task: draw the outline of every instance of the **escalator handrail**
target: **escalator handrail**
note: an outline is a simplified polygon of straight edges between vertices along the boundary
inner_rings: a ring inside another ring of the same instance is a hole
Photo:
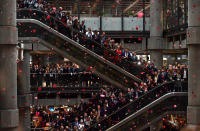
[[[29,23],[33,23],[38,25],[42,27],[52,33],[60,37],[77,47],[91,55],[97,58],[102,62],[105,63],[105,61],[107,61],[106,64],[112,67],[122,73],[129,77],[130,77],[136,81],[136,82],[140,82],[143,81],[132,74],[126,71],[120,67],[107,60],[104,58],[89,50],[83,46],[74,41],[62,34],[41,22],[37,20],[33,19],[17,19],[17,22],[21,23],[25,23],[25,22]]]
[[[153,91],[164,86],[165,85],[172,84],[170,83],[174,83],[177,81],[171,81],[163,83],[162,84],[157,86],[151,90],[144,94],[140,96],[140,97],[135,100],[131,102],[130,102],[122,107],[116,111],[115,111],[109,115],[105,118],[101,119],[100,121],[96,123],[91,126],[90,127],[89,129],[97,125],[97,123],[101,123],[103,121],[107,118],[111,117],[112,115],[116,114],[120,111],[129,106],[135,103],[137,103],[137,101],[138,101],[144,97],[145,96],[152,93]]]
[[[34,40],[38,40],[45,46],[52,49],[53,47],[54,51],[55,51],[60,54],[63,55],[71,60],[72,61],[78,64],[79,65],[80,65],[85,68],[89,67],[88,66],[82,62],[79,61],[73,57],[67,55],[67,57],[66,54],[66,53],[62,51],[61,51],[54,46],[53,46],[47,42],[42,39],[41,39],[38,37],[19,37],[20,40],[25,40],[25,41],[29,40],[27,41]],[[108,77],[107,76],[100,73],[96,70],[93,70],[95,74],[96,74],[102,78],[103,78],[109,82],[113,84],[118,86],[119,87],[120,87],[125,90],[127,90],[127,88],[117,82],[112,80]],[[92,72],[92,69],[91,70]]]
[[[31,9],[31,11],[34,11],[32,10],[37,11],[46,15],[48,15],[56,21],[63,24],[64,25],[66,24],[61,21],[57,20],[57,18],[43,11],[35,9]],[[111,50],[108,49],[103,46],[102,48],[105,50],[108,50],[114,54],[119,56],[120,55],[116,53]],[[71,27],[72,31],[76,31],[75,32],[80,34],[84,36],[87,36],[85,34],[81,33],[78,31],[72,28]],[[30,11],[30,9],[26,8],[21,8],[16,11],[18,11],[27,10],[25,11]],[[89,38],[86,39],[90,39],[93,43],[94,42],[99,45],[101,45],[101,44]],[[69,26],[68,25],[68,27],[69,27]]]
[[[169,97],[176,96],[186,96],[189,94],[186,92],[172,92],[168,93],[162,96],[146,106],[134,113],[124,119],[118,123],[106,130],[107,131],[112,131],[123,125],[125,123],[129,121],[134,118],[143,113],[152,107],[153,107],[159,103],[169,98]]]
[[[133,63],[126,59],[124,59],[118,54],[113,51],[109,49],[104,47],[105,46],[101,46],[101,44],[91,39],[86,37],[88,39],[95,43],[103,48],[103,50],[106,50],[119,57],[123,59],[122,60],[124,60],[130,64],[130,65],[133,64]],[[55,17],[45,12],[35,9],[31,9],[31,11],[36,11],[44,14],[49,16],[55,21],[60,23],[64,26],[66,24],[64,23],[61,21],[60,21]],[[72,31],[77,33],[83,36],[87,36],[85,34],[81,33],[78,31],[72,28],[70,28]],[[16,11],[21,11],[25,10],[26,11],[30,11],[30,9],[24,8],[23,9],[19,9]],[[146,67],[143,66],[139,66],[141,67],[144,69]],[[140,65],[136,65],[138,66]]]

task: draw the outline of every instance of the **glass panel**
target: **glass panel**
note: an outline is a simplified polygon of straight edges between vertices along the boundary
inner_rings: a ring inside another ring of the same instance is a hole
[[[122,31],[121,24],[121,17],[103,17],[102,20],[102,30],[105,31]]]
[[[70,26],[69,27],[66,23],[60,22],[62,21],[57,20],[57,18],[50,16],[47,14],[43,12],[37,10],[27,9],[20,9],[19,11],[18,9],[17,18],[20,19],[29,18],[38,20],[47,25],[57,30],[61,33],[68,37],[73,39],[73,40],[78,42],[78,43],[99,55],[104,57],[104,58],[120,67],[130,73],[138,77],[138,78],[142,77],[140,73],[144,71],[144,67],[140,66],[135,63],[131,62],[129,59],[125,59],[121,56],[116,53],[107,46],[103,44],[100,44],[100,39],[92,40],[86,37],[85,34],[81,33]],[[132,78],[135,76],[131,76]]]
[[[143,31],[143,18],[133,17],[124,17],[124,30],[127,31]]]
[[[90,29],[99,31],[100,29],[100,18],[98,17],[81,17],[80,19],[81,23],[83,21],[85,21],[86,30],[88,30],[88,28],[92,28]]]
[[[151,103],[162,96],[170,92],[176,92],[187,91],[187,82],[181,82],[183,83],[177,82],[169,82],[164,84],[163,84],[155,88],[150,91],[132,102],[131,102],[110,115],[104,119],[103,119],[99,122],[92,126],[91,127],[89,130],[94,130],[100,128],[103,130],[107,129],[120,121],[121,121],[127,117]],[[107,122],[110,121],[110,123]]]

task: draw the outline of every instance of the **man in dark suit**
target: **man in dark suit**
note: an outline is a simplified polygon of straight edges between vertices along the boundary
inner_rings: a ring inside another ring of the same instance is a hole
[[[187,81],[188,79],[188,69],[186,64],[181,71],[181,78],[182,80]]]
[[[138,59],[135,52],[133,52],[132,55],[132,60],[133,62],[137,62],[138,60]]]
[[[79,124],[78,117],[75,117],[75,120],[72,124],[73,129],[75,127],[73,126],[79,127]]]
[[[84,19],[81,23],[79,29],[80,27],[80,32],[85,34],[86,33],[86,29],[85,22]]]
[[[159,75],[158,76],[158,81],[156,82],[161,83],[162,83],[166,81],[167,81],[168,78],[167,75],[166,71],[163,69],[161,69],[161,71]]]

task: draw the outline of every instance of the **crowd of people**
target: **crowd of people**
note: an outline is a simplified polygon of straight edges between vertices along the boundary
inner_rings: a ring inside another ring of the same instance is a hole
[[[64,11],[62,7],[57,8],[53,6],[50,5],[50,4],[43,0],[18,0],[18,7],[21,8],[27,8],[41,10],[45,12],[46,12],[47,16],[43,18],[45,22],[46,23],[51,27],[70,38],[82,45],[93,51],[99,55],[114,63],[128,71],[132,71],[132,69],[128,69],[127,64],[122,62],[125,58],[126,59],[132,63],[132,62],[136,62],[139,60],[138,59],[135,52],[129,50],[124,48],[121,43],[114,42],[116,41],[110,37],[107,37],[105,31],[100,34],[101,33],[96,30],[92,30],[92,28],[90,28],[86,29],[85,20],[79,21],[77,17],[73,17],[68,13]],[[50,19],[50,16],[52,16],[62,23],[54,22],[56,21],[52,19]],[[98,48],[99,44],[100,46],[105,48]]]
[[[34,64],[36,65],[31,65],[31,70],[30,68],[31,76],[31,86],[36,87],[60,87],[92,87],[103,86],[103,81],[93,73],[90,71],[84,70],[81,68],[76,64],[69,62],[68,63],[60,64],[56,64],[40,65]]]
[[[182,89],[181,85],[181,81],[187,81],[188,79],[188,67],[187,65],[183,65],[179,64],[177,62],[173,65],[164,66],[159,69],[155,67],[153,63],[146,64],[147,72],[143,72],[143,78],[142,78],[144,82],[141,83],[142,86],[149,88],[148,90],[149,90],[153,88],[157,85],[161,84],[168,81],[177,81],[177,88],[178,88]]]
[[[104,87],[106,88],[102,88],[100,92],[92,94],[92,98],[87,102],[85,102],[82,98],[80,104],[75,105],[71,106],[67,106],[67,108],[62,107],[64,108],[59,107],[57,108],[54,106],[50,106],[46,107],[42,106],[32,106],[31,108],[31,112],[33,124],[33,127],[38,128],[43,128],[47,126],[49,126],[57,130],[62,131],[82,131],[86,129],[101,119],[107,116],[114,110],[116,110],[129,102],[131,100],[127,97],[127,93],[126,93],[119,89],[113,87],[109,88]],[[54,109],[51,111],[50,107]]]
[[[68,26],[69,25],[73,26],[73,28],[84,34],[89,38],[92,39],[98,43],[100,43],[106,47],[112,50],[117,54],[123,59],[127,59],[131,61],[132,62],[138,62],[138,60],[141,64],[146,66],[148,72],[145,72],[142,79],[145,81],[142,85],[146,85],[149,87],[153,86],[158,83],[158,84],[164,82],[162,81],[176,80],[180,80],[187,77],[186,72],[183,71],[187,69],[187,66],[177,65],[177,64],[174,66],[170,65],[169,67],[165,67],[160,69],[157,69],[153,64],[149,64],[140,57],[137,57],[135,52],[129,50],[124,48],[123,47],[120,43],[116,43],[113,39],[109,37],[107,39],[105,32],[101,32],[103,33],[101,34],[97,31],[91,31],[93,30],[89,27],[87,31],[86,28],[84,21],[81,22],[76,18],[73,19],[70,15],[71,14],[66,14],[66,12],[64,12],[62,7],[57,8],[51,5],[44,0],[18,0],[18,8],[25,8],[36,9],[44,11],[52,16],[56,17],[56,18],[64,23]],[[73,39],[83,42],[83,37],[79,37],[77,33],[73,34]],[[46,78],[47,84],[48,85],[49,85],[48,74]],[[47,72],[49,69],[49,72],[55,73],[57,72],[52,72],[52,69],[47,68]],[[119,59],[115,59],[117,64],[118,63],[122,60]],[[67,71],[62,72],[63,68],[60,73],[68,73],[68,71],[66,72]],[[38,81],[40,81],[38,85],[41,86],[41,79]],[[40,66],[38,67],[36,66],[32,68],[41,68]],[[40,74],[44,74],[44,72],[39,71]],[[57,68],[62,68],[62,66],[58,67],[54,66]],[[36,72],[31,72],[34,73],[38,73]],[[52,83],[53,79],[50,83]],[[72,67],[75,68],[77,67]]]
[[[116,56],[120,56],[120,59],[115,59],[116,63],[120,63],[121,59],[126,59],[134,63],[139,62],[147,68],[146,72],[141,72],[143,82],[139,84],[136,83],[136,88],[130,87],[127,92],[124,92],[119,89],[113,87],[109,88],[102,88],[100,92],[92,95],[92,99],[88,102],[84,102],[82,99],[80,104],[65,108],[48,107],[38,106],[32,106],[32,113],[33,128],[38,127],[37,128],[49,126],[59,131],[84,130],[101,119],[107,116],[114,111],[118,109],[124,105],[136,99],[140,96],[146,93],[153,88],[158,85],[168,81],[177,81],[177,87],[180,91],[182,89],[181,85],[181,81],[188,79],[188,70],[186,65],[181,65],[176,63],[175,65],[164,66],[160,68],[155,67],[153,63],[149,63],[141,58],[143,57],[137,57],[135,52],[130,51],[124,48],[120,43],[116,43],[113,39],[109,37],[107,38],[104,31],[101,35],[98,31],[94,31],[90,28],[86,29],[85,22],[83,21],[80,22],[76,17],[69,16],[71,15],[65,12],[64,12],[62,7],[57,8],[50,5],[44,0],[18,0],[18,8],[24,8],[37,9],[43,11],[56,18],[68,26],[72,27],[79,32],[86,35],[84,37],[79,35],[79,33],[68,33],[67,36],[80,43],[87,43],[87,39],[91,39],[107,49],[111,50],[117,54]],[[78,65],[74,64],[56,64],[52,65],[48,65],[44,66],[38,65],[32,65],[31,70],[31,85],[38,87],[55,87],[52,85],[61,86],[74,86],[72,87],[91,86],[100,83],[100,79],[91,72],[81,69]],[[58,26],[53,25],[54,29],[61,30]],[[91,48],[95,48],[93,44],[90,44]],[[104,50],[104,56],[107,55]]]
[[[103,83],[101,79],[89,70],[85,70],[81,68],[77,65],[73,63],[65,63],[63,64],[49,64],[45,66],[37,65],[31,65],[31,85],[35,87],[53,87],[53,85],[56,85],[60,87],[86,87],[98,85],[103,85]],[[158,85],[168,81],[187,81],[188,77],[188,69],[187,65],[183,65],[176,63],[175,65],[163,66],[162,68],[158,69],[155,67],[153,63],[147,63],[146,61],[146,72],[142,72],[141,74],[143,82],[139,84],[135,83],[137,87],[138,86],[145,90],[149,90]]]
[[[70,131],[74,130],[81,131],[85,130],[92,125],[102,119],[106,117],[113,112],[130,102],[135,100],[152,89],[157,85],[161,84],[168,81],[183,81],[188,79],[188,70],[186,65],[181,65],[176,63],[175,65],[164,66],[160,69],[155,68],[153,64],[147,64],[147,68],[149,72],[144,72],[144,82],[139,83],[136,88],[129,88],[126,92],[114,87],[107,87],[101,88],[100,92],[96,93],[92,93],[92,98],[86,103],[82,98],[80,104],[69,106],[69,104],[67,108],[50,106],[46,107],[40,106],[32,106],[32,119],[34,128],[39,128],[50,127],[55,130],[64,131]],[[182,91],[181,83],[177,83],[177,90]],[[57,73],[64,69],[58,68]],[[53,111],[50,111],[50,107],[53,108]],[[76,68],[72,69],[73,70]]]
[[[45,10],[45,7],[48,6],[47,2],[44,0],[17,0],[17,7],[20,8],[27,8],[34,9]]]
[[[77,21],[77,17],[72,17],[69,12],[67,12],[63,11],[63,7],[55,8],[57,7],[53,6],[49,3],[44,0],[17,0],[17,7],[21,9],[25,8],[28,9],[36,9],[40,11],[42,11],[50,15],[45,19],[49,19],[48,17],[52,16],[58,20],[59,20],[66,24],[66,26],[70,26],[74,25],[74,24],[79,21]],[[52,26],[57,28],[56,25]],[[56,24],[57,23],[53,23],[51,24]]]

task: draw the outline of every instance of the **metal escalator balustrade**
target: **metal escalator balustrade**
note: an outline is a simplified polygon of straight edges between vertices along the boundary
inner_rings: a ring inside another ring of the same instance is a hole
[[[18,9],[17,14],[17,18],[20,19],[34,19],[38,20],[43,23],[53,28],[58,30],[58,31],[66,36],[71,39],[79,39],[78,43],[90,50],[101,56],[102,56],[107,60],[117,65],[128,72],[140,78],[141,76],[140,72],[144,72],[144,70],[145,70],[143,66],[140,66],[133,62],[128,60],[129,59],[124,59],[124,58],[113,51],[105,47],[99,42],[101,41],[96,41],[88,38],[87,36],[71,26],[69,26],[56,18],[44,12],[34,9]],[[76,34],[77,38],[73,38]]]
[[[106,130],[107,131],[122,131],[130,129],[133,130],[139,130],[143,129],[144,126],[148,125],[150,126],[152,121],[158,117],[170,111],[171,112],[185,112],[187,109],[187,93],[181,92],[171,92],[173,93],[168,93],[165,95],[159,98],[159,99],[143,108],[137,112],[128,117],[119,123],[112,127]]]
[[[72,40],[64,35],[60,33],[48,26],[37,20],[31,19],[18,19],[17,22],[18,22],[17,27],[18,25],[18,35],[20,40],[29,40],[33,42],[37,40],[44,45],[58,53],[64,57],[65,57],[81,66],[89,71],[91,71],[98,75],[100,77],[114,85],[118,87],[120,87],[126,90],[127,90],[128,87],[135,87],[135,82],[138,83],[142,81],[136,77],[128,72],[127,72],[118,66],[109,61],[95,53],[89,50],[83,46]]]
[[[176,81],[172,81],[174,82],[168,82],[158,86],[153,89],[145,94],[141,96],[135,100],[129,103],[123,107],[112,113],[108,116],[105,118],[104,118],[97,123],[88,128],[89,131],[93,131],[101,129],[101,130],[105,130],[110,128],[116,124],[117,124],[114,129],[116,129],[120,126],[119,125],[122,126],[119,123],[125,119],[126,119],[143,108],[152,103],[158,99],[162,97],[168,93],[172,93],[173,94],[180,91],[181,92],[187,92],[187,82],[181,82],[181,86],[180,87],[180,83]],[[145,111],[147,111],[146,109]]]

